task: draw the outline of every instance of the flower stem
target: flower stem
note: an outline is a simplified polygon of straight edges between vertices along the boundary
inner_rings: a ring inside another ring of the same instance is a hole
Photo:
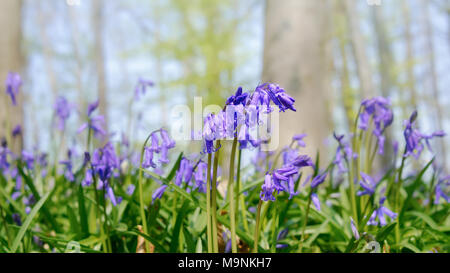
[[[305,237],[305,231],[308,217],[310,208],[311,201],[312,189],[311,189],[309,194],[308,196],[308,200],[307,204],[306,211],[303,223],[301,239],[299,246],[299,250],[298,248],[299,253],[302,253],[304,239]]]
[[[211,227],[211,165],[212,157],[211,153],[208,153],[207,172],[207,189],[206,196],[207,224],[207,237],[208,253],[212,253],[212,248]]]
[[[256,219],[254,237],[254,242],[253,253],[258,253],[258,249],[259,233],[259,229],[260,217],[261,211],[262,201],[260,198],[257,208],[256,215]]]
[[[213,172],[212,185],[212,233],[213,251],[214,253],[218,253],[218,240],[217,235],[218,237],[217,228],[217,172],[218,168],[220,140],[216,140],[216,150],[214,158]]]
[[[236,234],[236,216],[235,209],[234,190],[235,190],[233,186],[234,180],[234,170],[235,166],[234,166],[236,150],[237,142],[237,138],[236,135],[233,141],[231,153],[230,158],[229,173],[228,190],[230,206],[230,221],[231,235],[232,249],[232,253],[237,253]]]
[[[406,158],[405,153],[406,155],[406,146],[403,154],[400,168],[399,168],[397,185],[395,193],[395,207],[398,214],[399,216],[400,214],[400,210],[399,212],[400,206],[400,192],[402,185],[402,175]],[[401,244],[400,243],[400,220],[398,216],[397,219],[397,223],[395,227],[395,236],[397,245]]]
[[[143,233],[147,235],[148,235],[148,231],[147,222],[145,214],[144,202],[143,195],[143,172],[142,168],[144,153],[146,145],[148,141],[153,133],[153,132],[148,135],[142,147],[140,156],[139,173],[138,177],[139,191],[139,195],[140,211],[143,229]],[[150,249],[150,245],[148,241],[146,239],[145,242],[145,249],[148,250]]]

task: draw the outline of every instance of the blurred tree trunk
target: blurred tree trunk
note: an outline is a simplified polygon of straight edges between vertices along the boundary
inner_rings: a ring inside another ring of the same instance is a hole
[[[22,17],[21,15],[22,1],[18,0],[0,0],[0,26],[1,30],[0,39],[0,83],[2,87],[0,89],[0,137],[6,137],[10,135],[13,128],[17,125],[23,126],[23,85],[20,89],[18,101],[16,106],[12,105],[10,97],[6,95],[4,85],[8,72],[15,72],[20,73],[23,81],[22,65],[23,63],[23,58],[21,50],[21,44],[22,34],[21,23]],[[23,136],[18,136],[13,143],[9,143],[10,147],[15,154],[20,154],[23,147]]]
[[[343,2],[333,1],[334,7],[334,14],[333,18],[334,20],[335,36],[337,40],[337,48],[340,55],[340,59],[336,59],[340,66],[336,67],[336,71],[339,75],[341,104],[342,103],[344,110],[346,114],[346,123],[347,129],[351,129],[354,122],[355,117],[356,113],[355,107],[357,98],[355,93],[350,83],[350,73],[348,65],[347,46],[349,42],[348,35],[348,30],[346,22],[346,15],[344,7]]]
[[[108,103],[106,91],[105,66],[103,40],[104,23],[103,4],[103,0],[92,1],[93,16],[94,39],[94,52],[96,69],[97,77],[97,91],[99,102],[99,108],[100,114],[104,116],[105,120],[105,131],[108,132]]]
[[[404,21],[404,35],[406,46],[406,69],[407,77],[406,90],[409,91],[410,96],[409,97],[413,108],[417,109],[418,105],[417,104],[417,99],[418,99],[416,87],[415,85],[414,66],[415,61],[413,49],[413,39],[411,29],[411,19],[409,7],[407,0],[402,0],[402,9]],[[407,98],[404,99],[407,101]]]
[[[388,35],[384,21],[385,19],[383,13],[382,6],[371,7],[372,11],[372,17],[375,34],[378,58],[379,62],[378,66],[380,78],[380,87],[382,96],[389,98],[391,97],[394,84],[393,72],[392,70],[394,63]],[[382,163],[385,167],[392,162],[392,156],[393,152],[392,143],[393,138],[392,136],[392,132],[389,128],[385,133],[386,137],[385,153],[382,159]]]
[[[345,7],[345,11],[350,35],[351,46],[353,54],[355,58],[355,62],[356,66],[363,97],[366,98],[373,97],[376,93],[374,88],[372,76],[372,72],[366,53],[367,48],[364,37],[360,34],[360,23],[358,13],[355,8],[357,4],[355,0],[346,0],[342,2]]]
[[[49,8],[46,9],[44,0],[38,3],[38,13],[39,31],[41,40],[44,59],[44,63],[50,87],[53,97],[54,102],[58,94],[58,90],[52,63],[53,58],[53,54],[51,44],[49,41],[46,29],[48,25],[50,13],[45,11]]]
[[[277,83],[296,99],[295,105],[297,112],[288,111],[280,114],[280,146],[289,144],[293,135],[300,133],[307,133],[307,153],[314,156],[318,149],[322,159],[327,157],[324,142],[331,133],[327,99],[331,88],[330,83],[330,69],[331,65],[329,33],[329,13],[328,1],[292,0],[277,1],[273,0],[266,0],[265,32],[264,49],[263,80]]]
[[[427,54],[429,61],[429,75],[431,83],[431,88],[433,99],[433,106],[435,109],[437,117],[437,125],[440,129],[444,129],[444,116],[446,116],[440,102],[440,97],[438,83],[434,50],[433,34],[432,25],[430,17],[430,7],[428,1],[422,0],[422,6],[424,25],[425,29],[426,45]],[[440,139],[440,148],[442,159],[443,167],[448,168],[446,163],[447,158],[445,138]]]

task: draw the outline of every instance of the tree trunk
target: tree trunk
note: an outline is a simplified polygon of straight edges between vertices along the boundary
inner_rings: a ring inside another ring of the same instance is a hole
[[[437,125],[440,129],[444,129],[444,116],[446,116],[440,102],[440,98],[437,75],[436,66],[436,62],[434,52],[433,33],[429,11],[429,1],[422,0],[425,31],[426,41],[426,47],[429,63],[429,75],[431,83],[431,88],[433,100],[433,107],[435,108],[437,117]],[[445,137],[440,140],[440,148],[442,159],[443,166],[448,169],[446,159],[447,159]]]
[[[289,144],[293,135],[300,133],[307,133],[307,153],[314,156],[318,149],[322,159],[326,157],[325,140],[332,133],[329,129],[329,122],[327,96],[331,89],[329,73],[331,65],[329,35],[329,14],[328,1],[292,0],[277,1],[273,0],[266,0],[266,8],[263,73],[262,77],[264,81],[277,83],[296,99],[295,105],[297,112],[288,111],[280,114],[280,147]]]
[[[407,79],[406,77],[407,82],[406,87],[409,92],[409,98],[412,105],[416,110],[418,106],[417,103],[418,96],[415,84],[414,65],[415,61],[413,49],[413,39],[411,29],[411,19],[409,7],[409,3],[407,3],[407,0],[402,0],[402,7],[404,22],[404,34],[406,46],[406,61],[407,69],[406,67]]]
[[[355,8],[357,4],[355,0],[345,0],[344,2],[346,15],[350,37],[352,51],[354,56],[359,80],[362,91],[363,98],[367,98],[375,96],[376,93],[374,88],[372,76],[372,70],[368,61],[366,53],[366,48],[367,48],[364,37],[360,34],[360,25],[358,13]]]
[[[1,86],[0,99],[0,136],[10,140],[11,130],[17,125],[21,125],[23,129],[23,84],[20,90],[19,96],[16,107],[12,105],[10,97],[6,94],[4,85],[8,72],[20,73],[23,81],[23,75],[22,70],[23,58],[21,50],[21,41],[22,37],[21,22],[22,17],[21,15],[22,1],[18,0],[0,0],[0,26],[2,29],[0,37],[0,82]],[[19,136],[11,143],[7,143],[14,153],[19,154],[23,147],[23,137]]]
[[[92,1],[93,7],[93,23],[95,39],[94,44],[94,51],[95,61],[97,76],[97,89],[99,102],[99,108],[100,114],[104,116],[105,120],[105,131],[108,132],[108,102],[106,93],[105,64],[104,55],[103,40],[104,22],[103,9],[104,9],[102,0]]]
[[[382,7],[372,7],[372,17],[374,28],[377,47],[378,60],[379,60],[378,66],[380,78],[380,85],[381,93],[385,98],[390,98],[392,94],[391,93],[394,83],[392,68],[394,64],[393,58],[388,35],[384,21],[384,17]],[[392,127],[385,132],[386,139],[385,152],[382,158],[382,166],[388,166],[392,161],[393,148],[392,147]]]

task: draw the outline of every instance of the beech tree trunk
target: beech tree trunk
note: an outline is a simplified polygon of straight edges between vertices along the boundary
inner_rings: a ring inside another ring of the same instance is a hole
[[[21,135],[15,138],[13,142],[11,139],[11,131],[17,124],[23,126],[23,84],[20,90],[17,105],[13,106],[10,98],[5,91],[5,82],[8,72],[15,72],[20,74],[23,80],[24,76],[22,72],[23,57],[21,50],[21,41],[22,37],[21,22],[22,17],[21,15],[22,1],[18,0],[0,0],[0,26],[2,30],[0,36],[0,112],[0,137],[10,141],[9,148],[15,153],[19,155],[23,147],[23,136]]]
[[[296,99],[295,105],[297,112],[288,111],[280,114],[280,148],[290,143],[293,135],[307,132],[308,136],[305,140],[307,144],[306,152],[314,157],[318,149],[323,162],[326,154],[325,139],[333,133],[329,128],[330,119],[328,113],[328,94],[330,90],[331,44],[329,40],[329,12],[328,1],[292,0],[277,1],[273,0],[266,0],[266,9],[263,72],[262,78],[264,82],[272,82],[277,83]]]

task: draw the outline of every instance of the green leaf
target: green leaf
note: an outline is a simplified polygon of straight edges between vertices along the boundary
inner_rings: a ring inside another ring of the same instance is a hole
[[[89,236],[89,230],[87,216],[85,202],[83,188],[81,184],[80,183],[78,190],[78,208],[80,219],[80,220],[82,235],[86,237]]]
[[[381,242],[385,240],[390,233],[394,229],[397,222],[393,222],[388,225],[385,226],[379,230],[376,236],[376,240],[377,242]]]
[[[189,208],[189,204],[188,200],[185,200],[181,208],[177,213],[177,216],[175,224],[172,232],[170,248],[169,252],[173,253],[177,252],[179,243],[179,237],[182,224],[183,221]]]
[[[43,196],[36,204],[33,208],[23,224],[20,229],[13,242],[12,249],[11,247],[11,252],[15,253],[17,250],[22,239],[31,223],[33,219],[37,214],[51,193],[49,192]]]
[[[21,164],[17,164],[17,167],[19,172],[24,179],[28,187],[29,187],[37,201],[41,199],[40,195],[38,192],[29,176],[26,175],[22,168]],[[42,209],[44,215],[49,222],[57,233],[61,233],[61,231],[59,227],[53,217],[45,205]],[[53,193],[56,187],[55,187],[52,192]]]

